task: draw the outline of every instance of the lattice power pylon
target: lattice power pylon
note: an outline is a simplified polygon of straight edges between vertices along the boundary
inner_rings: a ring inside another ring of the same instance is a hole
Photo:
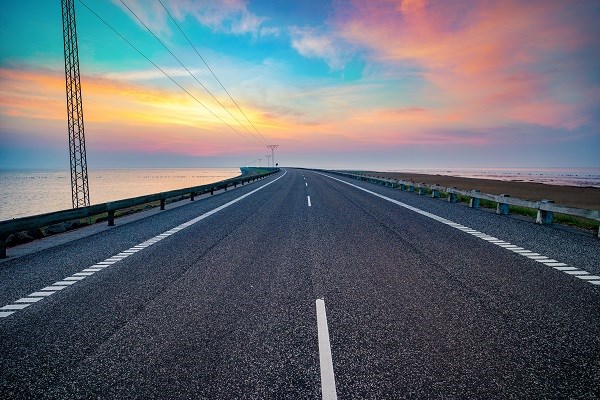
[[[267,148],[271,149],[272,154],[271,155],[271,162],[273,167],[274,167],[276,163],[275,164],[274,150],[280,146],[278,145],[267,145]]]
[[[62,0],[62,14],[65,62],[66,90],[69,141],[72,195],[72,207],[76,208],[90,205],[88,180],[83,115],[78,50],[75,15],[74,0]]]

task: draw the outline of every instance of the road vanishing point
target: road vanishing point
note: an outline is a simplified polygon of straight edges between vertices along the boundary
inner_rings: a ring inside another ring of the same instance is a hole
[[[0,265],[0,399],[595,399],[600,398],[600,245],[593,235],[565,228],[540,226],[516,217],[503,216],[381,186],[313,171],[289,168],[260,181],[162,211],[156,211],[99,231],[80,229],[73,239],[3,260]]]

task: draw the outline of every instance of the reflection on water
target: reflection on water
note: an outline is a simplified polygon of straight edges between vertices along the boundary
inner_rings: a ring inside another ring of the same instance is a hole
[[[97,204],[132,197],[211,183],[239,175],[241,171],[237,168],[184,168],[158,169],[103,169],[89,172],[90,199],[92,204]],[[44,170],[0,170],[0,220],[38,214],[71,208],[71,198],[70,175],[69,171]]]

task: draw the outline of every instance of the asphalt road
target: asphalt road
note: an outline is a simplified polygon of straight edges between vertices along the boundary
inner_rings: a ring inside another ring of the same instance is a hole
[[[5,399],[302,399],[307,398],[374,399],[600,399],[600,285],[594,284],[600,271],[600,242],[591,235],[557,227],[542,227],[517,218],[498,215],[363,182],[324,176],[313,171],[289,169],[267,179],[125,224],[92,235],[0,263],[0,365],[0,398]]]

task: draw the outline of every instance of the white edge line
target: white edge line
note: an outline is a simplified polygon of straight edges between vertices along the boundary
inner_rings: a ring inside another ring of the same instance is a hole
[[[485,234],[428,212],[401,202],[383,195],[331,176],[322,173],[316,172],[318,174],[351,186],[385,200],[389,201],[402,207],[443,223],[444,224],[482,239],[520,255],[554,268],[572,276],[577,276],[574,270],[579,270],[578,268],[569,269],[557,268],[558,265],[563,266],[568,266],[558,261],[528,250],[517,247],[508,242],[490,236],[480,237],[480,234]],[[595,285],[599,285],[598,281],[590,280],[586,281]],[[590,274],[587,271],[581,270],[586,274]]]
[[[25,298],[19,299],[20,304],[11,304],[1,307],[0,310],[11,310],[9,311],[0,311],[0,318],[8,317],[16,311],[25,308],[33,303],[27,302],[23,299],[39,297],[40,296],[46,297],[75,283],[91,275],[128,257],[131,253],[139,251],[175,233],[182,229],[202,220],[207,217],[230,206],[231,205],[247,197],[280,179],[287,174],[286,170],[281,176],[239,197],[201,215],[187,222],[169,230],[115,255],[70,276],[62,279],[67,286],[57,285],[56,284],[45,287],[40,291],[32,293]],[[309,207],[310,205],[310,197],[309,199]]]

